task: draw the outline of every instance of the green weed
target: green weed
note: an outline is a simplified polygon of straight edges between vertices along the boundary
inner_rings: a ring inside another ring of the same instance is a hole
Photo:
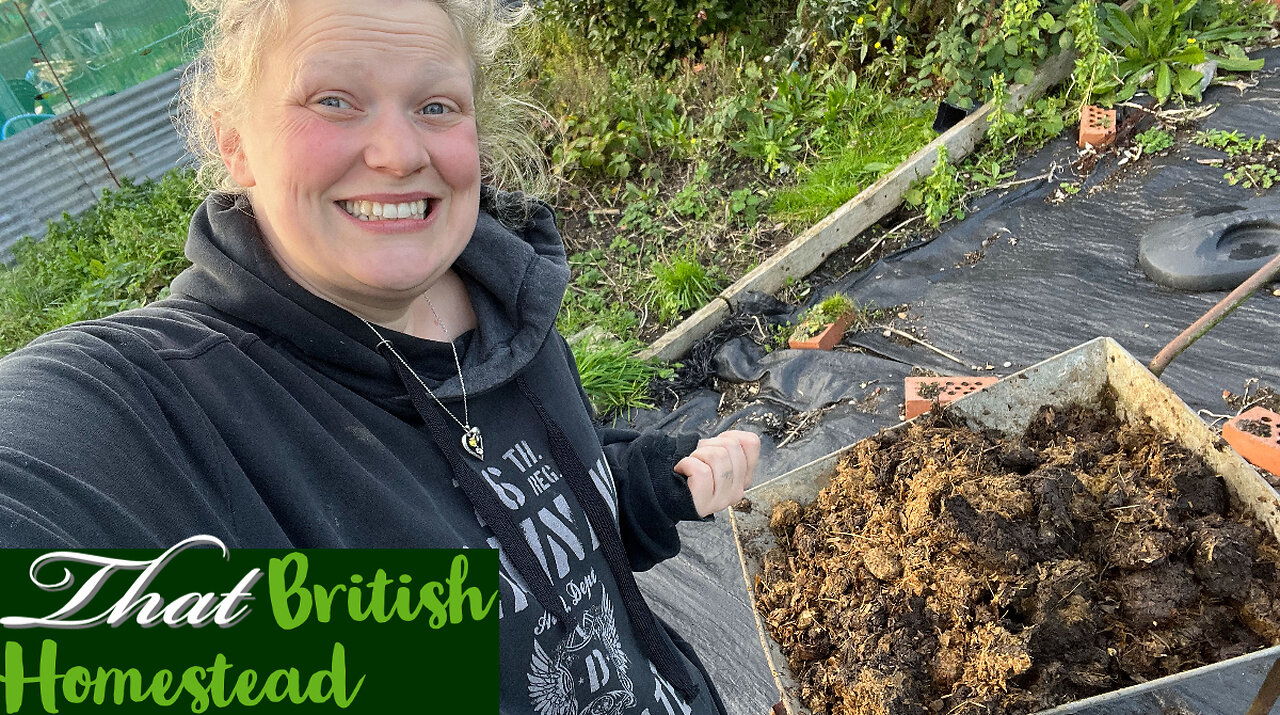
[[[1194,142],[1202,146],[1219,150],[1232,157],[1252,154],[1262,149],[1266,143],[1266,136],[1248,137],[1237,131],[1216,130],[1211,130],[1198,132],[1193,138]]]
[[[1240,166],[1224,175],[1229,185],[1240,185],[1246,188],[1253,188],[1264,190],[1272,188],[1276,183],[1280,183],[1280,170],[1263,164],[1253,163]]]
[[[965,187],[959,176],[957,169],[949,163],[946,145],[938,147],[937,162],[931,174],[906,193],[905,200],[909,205],[921,208],[928,223],[936,228],[949,218],[964,219],[965,213],[963,202]]]
[[[1173,146],[1174,142],[1173,134],[1169,131],[1158,128],[1152,128],[1136,135],[1136,141],[1141,148],[1143,154],[1152,154],[1160,152]]]
[[[707,269],[692,254],[676,255],[667,262],[655,262],[652,267],[655,279],[651,298],[659,310],[660,319],[665,322],[686,312],[696,310],[706,304],[719,291],[717,282]]]
[[[846,295],[842,293],[835,293],[802,313],[798,321],[795,333],[806,338],[811,337],[821,331],[823,327],[834,322],[855,308],[853,301]]]
[[[188,263],[182,252],[191,216],[202,199],[194,187],[194,173],[188,170],[174,170],[157,181],[148,180],[138,185],[125,178],[121,189],[104,192],[100,201],[75,219],[67,215],[49,224],[47,235],[39,242],[24,238],[14,249],[15,264],[0,272],[0,355],[15,350],[40,334],[72,322],[103,317],[121,310],[139,307],[167,295],[167,285]]]
[[[604,416],[629,408],[648,408],[652,406],[648,399],[650,382],[653,378],[670,375],[670,371],[634,357],[641,346],[635,341],[604,340],[584,340],[573,344],[572,348],[584,389],[596,410]]]

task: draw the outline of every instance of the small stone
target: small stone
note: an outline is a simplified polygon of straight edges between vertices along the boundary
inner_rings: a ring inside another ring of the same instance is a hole
[[[1001,365],[1005,368],[1009,368],[1012,367],[1012,363],[1010,361],[1006,361]]]
[[[908,318],[908,314],[905,312],[899,312],[897,315],[898,319],[905,320]],[[1280,295],[1280,290],[1277,290],[1277,295]]]
[[[892,333],[892,331],[888,330],[886,330],[882,332],[883,337],[887,338],[891,337]]]
[[[1273,296],[1280,297],[1280,288],[1278,288],[1272,291]]]

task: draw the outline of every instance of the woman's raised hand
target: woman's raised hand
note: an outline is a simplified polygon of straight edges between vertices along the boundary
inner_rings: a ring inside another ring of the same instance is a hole
[[[674,471],[685,476],[697,510],[702,517],[712,514],[742,499],[745,491],[751,485],[760,450],[760,437],[754,433],[740,430],[730,430],[708,439],[701,439],[694,451],[675,465]]]

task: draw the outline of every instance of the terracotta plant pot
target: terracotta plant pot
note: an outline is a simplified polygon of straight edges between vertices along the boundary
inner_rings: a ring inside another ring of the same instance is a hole
[[[823,329],[814,335],[806,337],[801,334],[801,327],[789,338],[789,347],[793,349],[808,349],[831,350],[841,339],[844,333],[852,322],[855,316],[854,311],[849,311],[834,322],[826,325]]]

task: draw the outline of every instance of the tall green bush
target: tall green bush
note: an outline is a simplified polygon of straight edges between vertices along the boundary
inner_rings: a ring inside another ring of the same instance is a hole
[[[768,15],[778,3],[770,0],[607,0],[546,0],[541,11],[586,40],[589,47],[610,62],[625,58],[640,58],[654,71],[665,72],[681,59],[696,57],[704,47],[703,40],[713,35],[747,29],[754,22],[759,30],[769,28]]]

